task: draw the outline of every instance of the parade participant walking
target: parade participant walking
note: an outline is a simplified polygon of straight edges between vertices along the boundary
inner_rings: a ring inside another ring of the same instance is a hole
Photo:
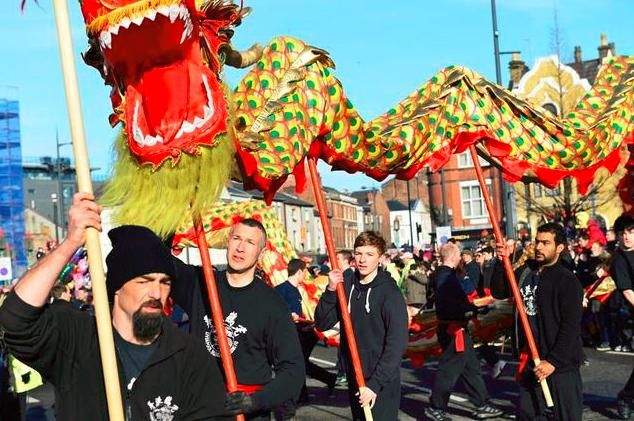
[[[438,369],[435,375],[430,401],[431,406],[425,409],[424,415],[432,420],[439,421],[451,420],[446,414],[450,395],[453,390],[458,379],[462,378],[470,398],[476,407],[472,415],[477,419],[483,419],[499,417],[503,412],[487,403],[489,396],[481,374],[480,362],[473,348],[473,339],[466,328],[467,322],[477,314],[478,308],[470,303],[461,285],[460,278],[463,274],[458,274],[456,270],[461,260],[460,250],[455,244],[447,243],[441,249],[441,264],[434,274],[432,284],[435,291],[437,317],[439,321],[438,330],[438,339],[443,351],[438,364]]]
[[[287,304],[296,328],[303,354],[307,375],[322,382],[328,387],[329,393],[332,393],[335,386],[336,375],[317,365],[310,361],[309,358],[313,350],[319,339],[314,329],[314,323],[305,319],[302,309],[302,299],[298,287],[300,283],[304,281],[307,274],[306,264],[302,260],[296,259],[290,259],[288,266],[288,280],[276,287],[276,291],[281,295]],[[300,401],[307,402],[308,399],[306,385],[304,381]]]
[[[125,410],[127,420],[209,420],[222,413],[225,394],[219,370],[208,363],[204,348],[187,335],[177,330],[162,314],[162,307],[169,294],[174,271],[170,253],[149,229],[136,226],[123,226],[109,232],[113,247],[107,258],[107,291],[112,303],[112,320],[121,372]],[[70,310],[56,311],[56,306],[44,307],[59,274],[76,250],[84,244],[86,228],[91,227],[101,230],[100,208],[89,193],[79,193],[74,196],[69,215],[68,235],[60,245],[24,275],[0,309],[0,326],[4,332],[4,340],[11,353],[42,373],[57,388],[59,398],[56,404],[57,418],[61,420],[108,420],[108,415],[103,376],[101,370],[95,318],[84,312]]]
[[[518,419],[523,420],[545,419],[547,412],[541,388],[538,382],[547,379],[554,403],[554,415],[557,420],[564,421],[582,420],[582,384],[579,365],[583,362],[580,333],[583,291],[574,274],[564,267],[558,259],[565,248],[565,235],[562,227],[554,223],[548,223],[538,227],[535,242],[535,260],[530,260],[516,270],[518,284],[541,359],[539,366],[533,368],[530,363],[520,365],[519,376],[520,391],[518,413]],[[504,270],[500,262],[496,267],[491,286],[492,295],[500,300],[511,296],[510,288],[504,274]],[[520,352],[524,363],[528,360],[526,340],[521,327],[516,323],[515,327],[514,344]],[[496,248],[499,260],[509,252],[504,244],[498,244]]]
[[[232,356],[240,391],[229,396],[225,406],[231,414],[247,414],[247,420],[268,420],[272,408],[298,398],[305,378],[304,360],[296,331],[285,302],[256,272],[257,261],[266,244],[266,232],[261,223],[254,219],[246,219],[232,226],[229,234],[227,252],[227,271],[214,271]],[[201,267],[183,264],[179,259],[174,259],[177,273],[172,292],[175,303],[181,306],[189,316],[191,323],[191,333],[205,344],[210,354],[220,363],[220,352],[208,302],[208,296]]]
[[[342,352],[342,360],[347,373],[352,414],[354,420],[364,420],[362,407],[370,406],[375,421],[392,421],[397,419],[400,402],[400,367],[402,356],[407,344],[408,326],[408,315],[403,297],[394,280],[386,271],[379,270],[379,265],[385,250],[385,240],[374,232],[363,232],[354,241],[354,255],[357,269],[344,277],[340,269],[329,272],[329,284],[318,304],[315,315],[316,328],[324,332],[342,320],[338,308],[336,290],[337,284],[343,282],[346,295],[348,299],[348,308],[354,330],[367,387],[361,389],[357,395],[352,394],[358,390],[353,372],[349,352]],[[340,349],[345,350],[349,349],[345,338],[342,334]]]
[[[630,216],[621,216],[615,223],[615,230],[619,239],[619,248],[614,252],[614,256],[610,272],[624,301],[623,305],[629,308],[630,315],[634,310],[634,219]],[[622,419],[629,419],[631,414],[634,403],[634,368],[629,379],[624,387],[617,396],[617,407],[619,415]]]

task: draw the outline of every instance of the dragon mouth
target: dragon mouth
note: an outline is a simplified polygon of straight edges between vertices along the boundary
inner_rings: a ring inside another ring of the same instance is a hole
[[[132,18],[126,16],[118,22],[111,25],[99,33],[99,42],[100,46],[104,52],[112,48],[112,44],[113,38],[117,37],[120,31],[130,30],[133,25],[140,27],[145,23],[150,22],[155,22],[162,17],[169,20],[170,24],[175,24],[177,20],[181,21],[183,28],[179,44],[183,44],[185,40],[190,39],[194,28],[188,8],[183,4],[174,4],[170,5],[162,5],[156,8],[149,8],[138,14]]]
[[[217,134],[226,130],[227,112],[223,89],[216,75],[203,62],[198,41],[198,24],[192,18],[194,11],[184,3],[176,2],[138,10],[117,21],[101,26],[98,39],[104,57],[107,70],[111,75],[123,100],[119,120],[124,122],[131,151],[141,163],[150,163],[157,167],[167,158],[177,159],[181,152],[198,153],[198,145],[212,145]]]

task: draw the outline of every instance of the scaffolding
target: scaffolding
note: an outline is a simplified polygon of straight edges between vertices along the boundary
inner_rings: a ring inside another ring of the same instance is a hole
[[[17,100],[9,99],[7,94],[0,97],[0,256],[11,258],[13,277],[18,277],[27,270],[27,256],[25,244],[25,235],[23,179],[19,120],[19,104]],[[3,89],[1,93],[8,93],[15,90]]]

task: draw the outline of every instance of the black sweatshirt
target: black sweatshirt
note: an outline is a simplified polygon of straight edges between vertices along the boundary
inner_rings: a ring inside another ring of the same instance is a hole
[[[13,291],[0,308],[0,327],[4,334],[4,340],[10,352],[22,361],[38,371],[55,386],[58,398],[56,404],[57,420],[108,420],[108,414],[96,327],[96,321],[94,317],[84,312],[68,310],[60,306],[38,308],[25,303]],[[210,420],[222,413],[225,394],[223,382],[219,370],[208,362],[208,356],[203,347],[188,335],[179,331],[169,320],[164,319],[157,347],[131,388],[121,382],[126,420],[158,420],[161,414],[171,414],[174,420]]]
[[[555,366],[557,372],[571,371],[578,369],[583,359],[580,336],[583,292],[580,283],[572,272],[564,267],[561,262],[544,268],[539,275],[539,281],[534,298],[534,305],[528,303],[536,309],[536,321],[539,332],[536,338],[536,343],[540,357]],[[498,261],[491,285],[491,291],[494,298],[503,299],[513,296],[506,278],[502,263]],[[538,269],[537,262],[531,260],[515,271],[516,279],[520,288]],[[520,323],[516,312],[515,325],[515,343],[518,350],[522,350],[526,342],[524,334],[520,334]]]
[[[434,288],[436,301],[436,313],[439,320],[444,321],[456,321],[460,322],[465,321],[465,313],[470,312],[475,312],[477,309],[468,299],[462,287],[455,270],[447,266],[443,265],[437,268],[433,275],[432,282],[432,287]]]
[[[295,327],[288,312],[287,305],[275,290],[257,276],[248,286],[241,288],[231,287],[227,280],[225,271],[214,271],[215,277],[224,317],[238,383],[244,385],[265,385],[253,395],[262,408],[269,409],[290,399],[298,397],[305,378],[304,359]],[[206,285],[201,267],[184,264],[175,258],[176,278],[172,285],[172,296],[177,304],[181,306],[189,316],[191,323],[191,333],[204,343],[210,353],[217,358],[217,363],[221,364],[215,332],[212,321]]]
[[[379,271],[373,281],[365,285],[360,284],[358,271],[346,273],[344,279],[345,294],[348,299],[352,323],[367,386],[376,393],[380,392],[384,386],[395,381],[400,383],[400,367],[403,354],[407,345],[408,335],[408,317],[405,302],[400,290],[387,271]],[[315,314],[316,328],[321,331],[331,329],[341,318],[335,291],[326,290],[319,301]],[[352,371],[349,353],[344,351],[344,363],[348,372]],[[342,332],[341,339],[341,349],[348,349],[346,338]]]

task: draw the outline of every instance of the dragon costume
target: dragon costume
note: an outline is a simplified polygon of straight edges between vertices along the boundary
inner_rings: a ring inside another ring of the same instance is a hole
[[[269,201],[290,174],[296,174],[301,189],[306,155],[323,159],[336,169],[359,171],[380,180],[391,174],[405,179],[414,176],[425,164],[435,170],[476,141],[481,155],[501,169],[508,180],[537,181],[553,188],[564,176],[576,177],[581,191],[586,190],[599,166],[613,171],[619,164],[619,146],[632,139],[634,99],[634,58],[612,56],[602,65],[593,88],[565,118],[555,118],[541,108],[521,100],[467,68],[446,67],[384,114],[370,121],[362,120],[331,70],[335,66],[326,52],[291,37],[277,37],[264,48],[256,45],[244,53],[232,49],[230,36],[250,10],[223,0],[196,2],[192,0],[85,0],[81,1],[90,47],[83,59],[99,70],[112,91],[112,124],[123,123],[124,129],[116,142],[118,157],[104,200],[106,204],[119,206],[117,221],[147,225],[164,236],[215,201],[230,175],[241,178],[248,188],[258,187]],[[224,65],[252,68],[233,92],[226,88],[219,75]]]

